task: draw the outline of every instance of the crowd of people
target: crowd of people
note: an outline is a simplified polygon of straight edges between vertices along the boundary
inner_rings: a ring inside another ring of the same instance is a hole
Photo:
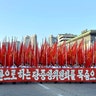
[[[2,64],[0,64],[0,68],[86,68],[82,63],[82,66],[78,65],[80,64],[74,64],[73,67],[70,63],[70,65],[67,65],[67,64],[63,66],[59,66],[58,64],[52,65],[52,64],[44,66],[42,64],[38,64],[38,66],[31,66],[28,64],[27,63],[25,64],[21,63],[23,64],[21,64],[18,66],[15,65],[17,64],[12,64],[12,66],[8,67],[10,66],[2,66]],[[87,68],[96,68],[96,64],[93,63],[90,67]]]

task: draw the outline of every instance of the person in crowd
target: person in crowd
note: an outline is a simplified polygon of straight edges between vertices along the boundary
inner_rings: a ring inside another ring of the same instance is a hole
[[[2,64],[0,62],[0,68],[3,68]]]
[[[10,67],[13,68],[17,68],[16,64],[15,63]]]

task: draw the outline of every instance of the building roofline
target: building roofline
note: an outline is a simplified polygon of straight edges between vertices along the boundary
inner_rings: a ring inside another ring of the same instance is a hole
[[[86,32],[81,34],[78,36],[71,39],[65,42],[68,43],[69,43],[73,41],[77,41],[76,40],[81,38],[90,34],[92,34],[96,33],[96,30],[90,30],[86,31]]]

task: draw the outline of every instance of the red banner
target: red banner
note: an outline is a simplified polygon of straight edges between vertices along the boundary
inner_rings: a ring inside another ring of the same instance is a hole
[[[96,82],[96,69],[94,68],[0,68],[0,82]]]

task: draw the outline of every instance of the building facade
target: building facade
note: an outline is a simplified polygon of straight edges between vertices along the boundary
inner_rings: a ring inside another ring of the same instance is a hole
[[[76,35],[70,34],[64,33],[66,34],[58,34],[58,45],[62,45],[64,41],[67,41],[71,39],[76,37]]]
[[[96,39],[96,30],[84,30],[80,35],[74,38],[68,40],[68,41],[65,43],[69,45],[69,44],[73,45],[76,41],[79,46],[79,44],[83,38],[84,42],[84,46],[86,44],[88,48],[93,42],[94,44],[94,42]]]
[[[49,45],[51,46],[55,43],[57,42],[57,37],[54,37],[52,34],[49,38]]]
[[[30,42],[32,46],[36,47],[37,41],[37,35],[33,35],[31,36],[26,36],[24,39],[24,43],[27,47],[28,46]]]
[[[70,34],[64,33],[66,34],[58,34],[57,38],[56,36],[55,38],[52,34],[49,38],[49,43],[51,47],[56,41],[58,44],[58,46],[63,44],[64,41],[68,41],[68,40],[73,38],[77,36],[76,35]]]

